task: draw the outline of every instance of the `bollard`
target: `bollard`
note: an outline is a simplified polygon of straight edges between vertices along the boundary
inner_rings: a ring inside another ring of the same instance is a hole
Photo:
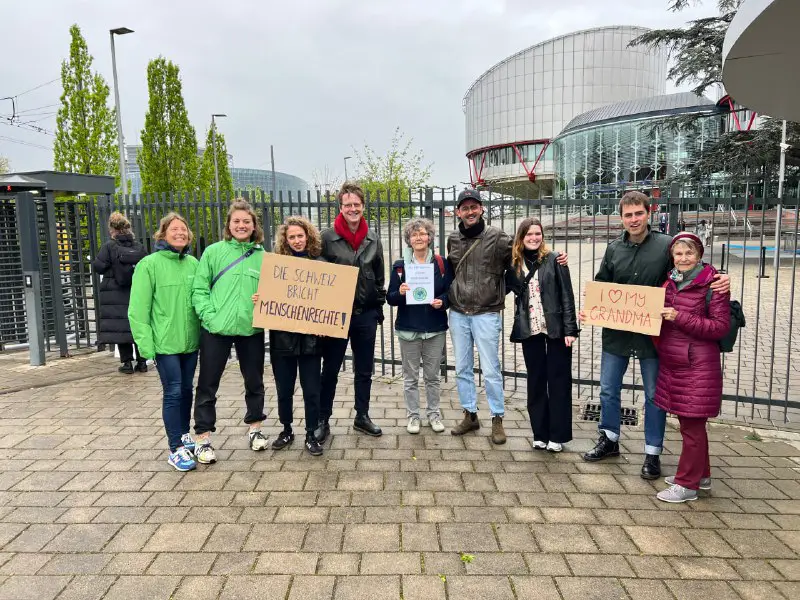
[[[725,267],[726,259],[726,245],[727,244],[723,243],[721,249],[721,260],[720,267],[718,272],[722,274],[728,273]]]
[[[755,277],[760,278],[769,278],[765,271],[766,253],[766,246],[761,246],[760,254],[759,259],[759,274]]]

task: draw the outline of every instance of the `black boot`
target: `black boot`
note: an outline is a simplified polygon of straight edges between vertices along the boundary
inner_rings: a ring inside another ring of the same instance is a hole
[[[129,374],[133,374],[134,372],[134,368],[132,362],[133,361],[126,361],[122,363],[122,364],[118,369],[119,373]]]
[[[308,452],[313,456],[319,456],[323,454],[323,449],[313,433],[306,433],[305,446]]]
[[[147,362],[146,359],[138,359],[135,368],[136,373],[137,372],[144,373],[148,372]]]
[[[619,456],[619,443],[610,441],[604,432],[600,432],[599,438],[597,443],[593,449],[583,455],[583,460],[590,462],[595,462],[610,457]]]
[[[330,428],[328,419],[324,419],[319,422],[317,429],[315,429],[314,434],[315,439],[321,444],[325,441],[330,434]]]
[[[660,459],[659,455],[646,454],[644,462],[641,471],[641,477],[646,480],[654,480],[660,478],[661,474]]]
[[[354,429],[375,437],[381,436],[382,432],[381,428],[372,422],[368,414],[364,414],[360,415],[357,415],[353,424]]]

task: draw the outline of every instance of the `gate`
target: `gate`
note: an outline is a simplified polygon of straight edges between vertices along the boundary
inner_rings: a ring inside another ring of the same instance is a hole
[[[658,212],[651,215],[651,226],[658,230],[661,212],[667,214],[670,232],[681,226],[691,232],[704,221],[711,231],[704,260],[731,277],[732,297],[742,303],[748,321],[733,353],[723,355],[724,397],[723,416],[786,426],[800,420],[800,375],[790,359],[799,337],[794,320],[798,246],[798,198],[778,200],[766,198],[679,197],[676,192],[671,199],[659,198]],[[135,236],[151,251],[152,235],[162,217],[172,209],[187,218],[195,236],[193,252],[198,258],[207,246],[222,238],[229,197],[219,201],[204,194],[170,194],[117,197],[87,197],[40,207],[44,263],[52,266],[42,279],[49,300],[45,308],[48,338],[51,342],[59,305],[54,301],[52,273],[57,273],[65,324],[72,347],[96,345],[98,278],[91,272],[91,259],[108,236],[105,224],[112,210],[121,210],[132,222]],[[485,219],[512,236],[523,217],[536,216],[544,223],[546,239],[553,249],[568,253],[574,289],[579,290],[594,277],[608,242],[623,233],[616,198],[556,199],[527,199],[488,192],[484,192]],[[443,254],[447,235],[456,228],[455,204],[458,191],[454,187],[408,191],[400,195],[385,193],[368,196],[365,214],[383,242],[386,270],[402,254],[404,224],[413,216],[431,217],[437,229],[436,250]],[[303,214],[321,229],[328,228],[339,211],[333,194],[315,192],[279,194],[274,201],[261,191],[242,192],[262,219],[268,248],[278,226],[288,214]],[[0,295],[0,342],[24,338],[24,313],[20,308],[20,274],[13,260],[16,231],[8,199],[0,201]],[[591,415],[598,393],[601,346],[599,330],[585,327],[572,355],[576,401],[589,405],[584,414]],[[525,367],[520,347],[507,341],[513,318],[513,302],[509,296],[503,316],[501,359],[507,392],[525,394]],[[394,334],[393,307],[386,307],[376,346],[377,375],[399,378],[401,361]],[[637,363],[632,362],[625,383],[624,404],[635,409],[643,405],[642,389]],[[453,370],[452,345],[448,342],[442,366],[446,379]],[[56,233],[44,236],[46,226]],[[582,297],[576,290],[576,304]]]

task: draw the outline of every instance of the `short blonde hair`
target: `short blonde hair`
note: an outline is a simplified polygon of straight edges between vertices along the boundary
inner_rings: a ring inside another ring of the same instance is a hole
[[[162,218],[160,222],[159,228],[155,233],[153,238],[157,241],[161,241],[166,239],[166,232],[171,223],[176,219],[182,222],[186,227],[188,231],[187,249],[192,244],[194,237],[191,227],[185,218],[176,212],[170,212]]]

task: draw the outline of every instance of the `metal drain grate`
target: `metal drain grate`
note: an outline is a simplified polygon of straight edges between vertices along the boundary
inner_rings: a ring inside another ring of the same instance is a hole
[[[601,405],[596,403],[586,403],[580,411],[580,420],[587,421],[599,422],[600,419]],[[635,426],[638,425],[638,409],[630,407],[621,407],[621,425]]]

